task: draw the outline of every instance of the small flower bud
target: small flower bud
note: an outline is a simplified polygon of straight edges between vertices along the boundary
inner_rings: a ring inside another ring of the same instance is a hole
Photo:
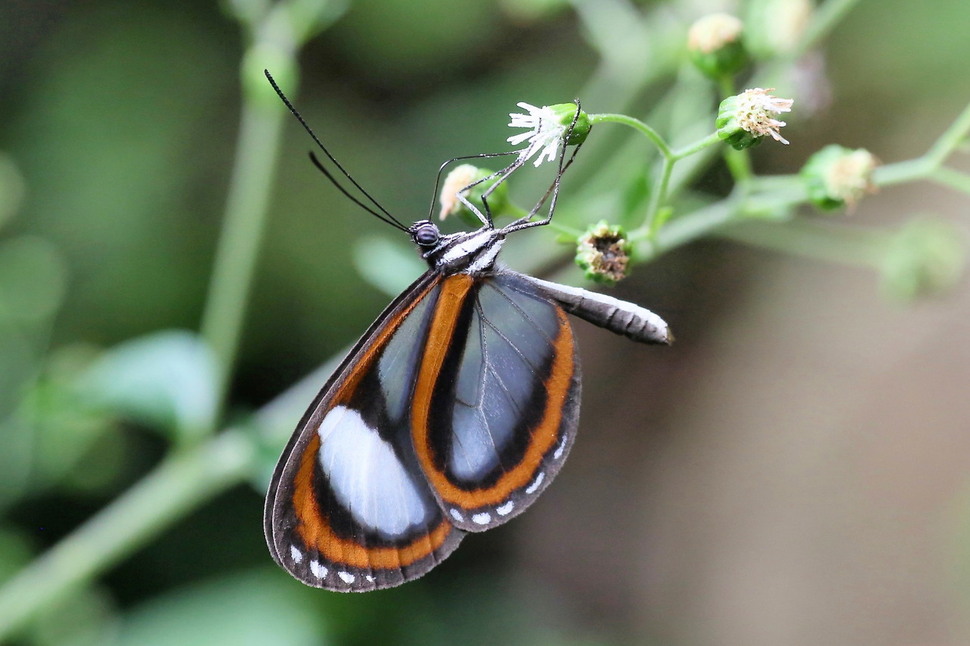
[[[514,128],[528,128],[528,131],[509,137],[506,141],[515,146],[527,141],[529,145],[518,154],[527,160],[539,153],[534,163],[536,167],[545,161],[553,161],[559,153],[559,145],[567,130],[576,118],[576,123],[569,135],[567,145],[577,145],[584,142],[592,127],[588,114],[582,111],[576,116],[577,107],[576,103],[567,103],[539,108],[521,101],[518,106],[526,110],[528,114],[510,113],[511,120],[508,126]]]
[[[587,278],[601,283],[612,284],[624,278],[627,274],[632,245],[626,238],[626,234],[619,225],[610,225],[605,221],[601,221],[591,226],[578,240],[575,262],[584,270]]]
[[[592,127],[588,114],[580,109],[577,117],[577,104],[573,102],[568,103],[556,104],[548,107],[557,117],[559,124],[565,129],[571,126],[575,118],[576,122],[571,131],[567,141],[567,145],[578,145],[584,143]]]
[[[876,188],[872,181],[872,174],[878,162],[872,154],[863,148],[854,150],[833,144],[825,147],[811,156],[802,169],[801,174],[806,186],[810,200],[819,208],[825,210],[834,210],[847,205],[850,208],[866,194],[874,192]]]
[[[890,295],[903,300],[909,300],[938,293],[954,287],[964,274],[967,258],[967,241],[961,232],[945,221],[922,219],[915,219],[905,224],[891,237],[882,262],[883,286]]]
[[[783,99],[769,95],[770,89],[753,88],[723,100],[720,105],[716,125],[719,137],[738,150],[748,148],[759,143],[764,136],[769,135],[775,140],[785,144],[789,143],[778,131],[787,123],[775,119],[772,115],[790,111],[793,103],[793,99]]]
[[[717,79],[737,73],[748,63],[749,58],[742,40],[743,23],[736,17],[723,13],[714,13],[697,20],[688,30],[688,52],[691,60],[697,68],[710,78]]]
[[[443,220],[452,215],[457,215],[465,222],[472,225],[482,225],[481,219],[458,199],[458,193],[477,181],[489,176],[494,172],[467,164],[462,164],[452,169],[446,177],[440,192],[439,201],[441,207],[439,218]],[[509,205],[507,184],[501,183],[488,197],[488,204],[493,217],[500,215]],[[494,179],[478,183],[463,193],[464,197],[483,212],[482,194],[494,183]]]

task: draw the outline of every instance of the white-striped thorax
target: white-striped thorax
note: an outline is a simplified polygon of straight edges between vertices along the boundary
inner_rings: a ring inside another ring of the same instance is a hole
[[[486,226],[474,231],[442,235],[436,224],[428,220],[420,220],[409,227],[409,233],[430,267],[446,274],[462,273],[475,275],[492,270],[505,239],[506,230]]]

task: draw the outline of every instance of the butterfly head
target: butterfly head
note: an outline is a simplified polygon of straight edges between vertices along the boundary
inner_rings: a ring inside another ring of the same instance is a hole
[[[439,229],[436,224],[429,220],[419,220],[411,225],[407,230],[413,241],[424,253],[437,247],[442,237]]]

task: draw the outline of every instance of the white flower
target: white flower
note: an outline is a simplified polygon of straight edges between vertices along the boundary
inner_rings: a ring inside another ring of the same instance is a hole
[[[744,130],[757,136],[769,135],[775,140],[785,144],[790,144],[778,131],[787,123],[773,118],[772,113],[778,114],[790,111],[793,103],[793,99],[785,99],[773,96],[769,93],[773,89],[754,88],[743,91],[738,97],[737,113],[738,125]]]
[[[529,114],[510,113],[511,122],[508,127],[517,128],[529,128],[527,132],[521,133],[508,138],[507,141],[514,146],[529,141],[528,146],[519,152],[519,160],[527,161],[539,153],[533,164],[537,167],[544,161],[552,161],[556,159],[566,126],[562,124],[557,113],[547,106],[540,108],[523,102],[516,104]]]

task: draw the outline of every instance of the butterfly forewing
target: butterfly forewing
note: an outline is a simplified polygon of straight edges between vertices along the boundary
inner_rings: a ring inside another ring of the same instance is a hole
[[[556,475],[574,439],[578,418],[580,382],[578,360],[572,332],[564,311],[537,288],[511,271],[475,276],[460,274],[444,278],[413,394],[412,435],[419,462],[447,516],[456,527],[470,531],[483,531],[506,521],[527,508]]]
[[[309,409],[276,469],[267,500],[265,535],[276,560],[294,576],[311,585],[344,591],[361,591],[394,586],[424,574],[457,547],[463,533],[446,520],[419,467],[410,438],[410,399],[421,352],[441,292],[441,276],[429,272],[386,310],[349,355]]]

